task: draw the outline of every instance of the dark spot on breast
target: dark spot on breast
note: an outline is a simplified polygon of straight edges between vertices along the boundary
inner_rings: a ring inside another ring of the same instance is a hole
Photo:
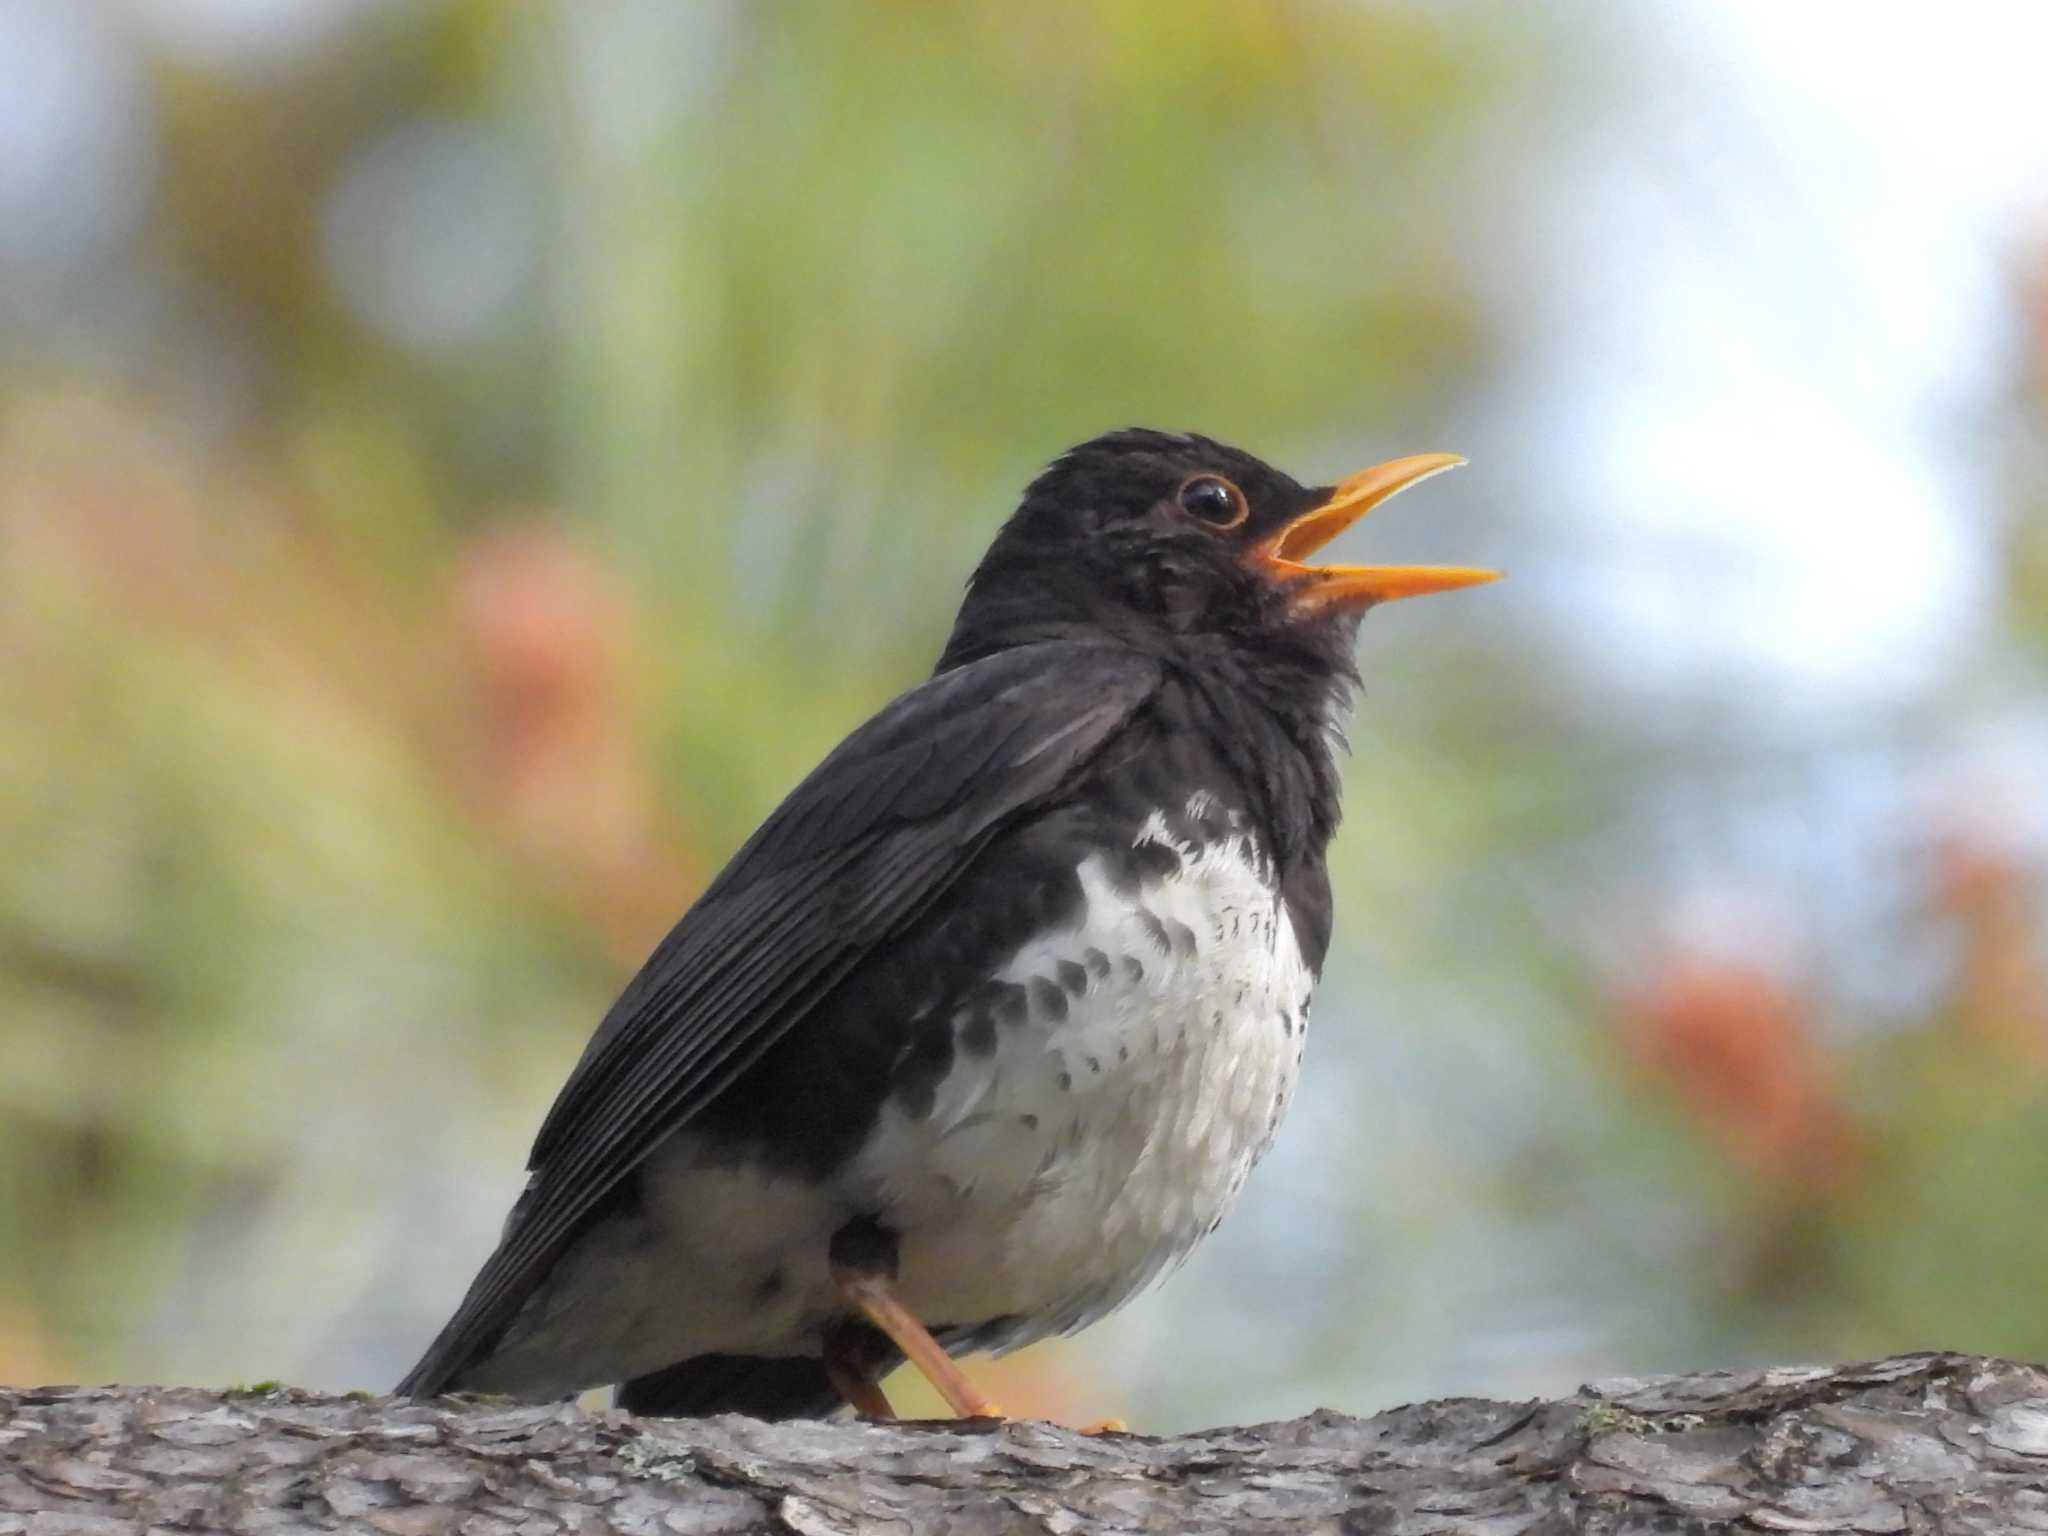
[[[958,1044],[968,1055],[978,1058],[993,1056],[997,1042],[996,1024],[992,1013],[978,1009],[963,1020],[958,1031]]]
[[[1057,977],[1060,985],[1068,992],[1078,997],[1086,991],[1089,979],[1088,972],[1082,964],[1069,960],[1062,960],[1057,967]]]
[[[1090,947],[1084,952],[1083,961],[1089,972],[1098,979],[1109,976],[1111,968],[1110,962],[1106,954],[1099,948]]]
[[[1235,991],[1232,1005],[1233,1009],[1241,1009],[1247,992],[1247,986],[1239,985]]]
[[[1281,1013],[1281,1021],[1284,1035],[1292,1038],[1295,1028],[1295,1017],[1291,1009],[1283,1009]]]
[[[906,1116],[916,1121],[929,1117],[935,1105],[936,1085],[933,1080],[921,1077],[900,1082],[896,1089],[896,1100]]]
[[[914,1119],[922,1119],[929,1115],[934,1107],[936,1087],[951,1071],[954,1057],[954,1032],[949,1022],[932,1021],[918,1028],[896,1068],[895,1095],[905,1114]]]
[[[1120,965],[1127,980],[1133,983],[1142,981],[1145,973],[1143,964],[1137,957],[1127,954],[1120,957]]]
[[[1069,1091],[1072,1086],[1072,1078],[1069,1072],[1062,1070],[1057,1075],[1056,1081],[1058,1088],[1062,1091]]]
[[[754,1292],[754,1299],[757,1304],[763,1304],[774,1300],[785,1289],[786,1279],[783,1268],[777,1267],[769,1272],[757,1286]]]
[[[1136,916],[1148,940],[1155,945],[1163,957],[1172,954],[1172,938],[1166,926],[1156,914],[1145,908],[1138,908]]]
[[[1118,1050],[1118,1059],[1122,1062],[1128,1062],[1129,1058],[1129,1048],[1125,1045],[1119,1045]]]
[[[1133,844],[1125,858],[1124,880],[1142,885],[1155,883],[1178,874],[1182,866],[1180,855],[1172,848],[1157,840],[1147,839]]]
[[[1005,1024],[1022,1024],[1028,1016],[1028,1000],[1025,988],[1021,984],[1006,982],[991,982],[989,986],[991,1010],[998,1022]]]
[[[1100,1059],[1090,1054],[1084,1058],[1092,1074],[1100,1074],[1102,1069]]]
[[[1019,1124],[1027,1131],[1036,1131],[1039,1126],[1039,1119],[1037,1115],[1032,1113],[1025,1113],[1018,1116]]]
[[[1177,920],[1169,920],[1168,927],[1172,942],[1182,953],[1191,956],[1196,953],[1198,945],[1194,931],[1186,924]]]
[[[1032,1001],[1039,1013],[1049,1021],[1057,1022],[1066,1019],[1068,1009],[1066,994],[1062,988],[1049,979],[1040,977],[1030,983]]]

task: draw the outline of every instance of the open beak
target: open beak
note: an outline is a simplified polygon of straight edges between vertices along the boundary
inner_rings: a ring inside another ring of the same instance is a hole
[[[1435,474],[1466,463],[1459,455],[1438,453],[1401,457],[1352,475],[1336,486],[1322,503],[1299,516],[1250,552],[1253,567],[1293,590],[1295,607],[1311,613],[1334,607],[1364,607],[1403,598],[1483,584],[1500,579],[1500,571],[1460,566],[1312,566],[1301,562],[1371,510],[1399,492]]]

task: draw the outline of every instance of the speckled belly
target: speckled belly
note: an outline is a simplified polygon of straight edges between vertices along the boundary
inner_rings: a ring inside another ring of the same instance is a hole
[[[905,1073],[856,1156],[826,1183],[804,1180],[685,1129],[654,1152],[641,1175],[641,1205],[586,1232],[466,1386],[537,1394],[626,1378],[704,1353],[782,1355],[815,1353],[826,1324],[845,1311],[825,1264],[832,1233],[857,1216],[875,1216],[900,1235],[899,1289],[914,1312],[958,1346],[1001,1350],[1083,1326],[1119,1305],[1182,1258],[1217,1224],[1276,1130],[1295,1083],[1314,979],[1263,862],[1246,838],[1227,836],[1196,849],[1147,824],[1162,853],[1153,877],[1112,878],[1108,863],[1092,858],[1077,869],[1085,899],[1074,922],[1032,940],[951,1012],[952,1048],[943,1075]]]
[[[1157,880],[1116,882],[1096,859],[1078,870],[1086,900],[1077,925],[1033,940],[956,1013],[954,1061],[943,1079],[892,1101],[841,1186],[848,1203],[875,1211],[902,1236],[901,1289],[910,1306],[931,1325],[970,1328],[973,1343],[998,1350],[1083,1326],[1113,1309],[1183,1258],[1218,1223],[1275,1133],[1296,1081],[1313,980],[1263,861],[1245,838],[1231,837],[1198,849],[1175,843],[1172,872]],[[1168,841],[1156,819],[1141,836]]]

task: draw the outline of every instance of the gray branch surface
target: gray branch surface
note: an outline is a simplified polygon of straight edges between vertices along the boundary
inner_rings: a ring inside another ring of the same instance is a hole
[[[1957,1355],[1918,1355],[1844,1368],[1803,1367],[1610,1381],[1558,1401],[1445,1400],[1358,1418],[1325,1411],[1297,1420],[1165,1438],[1082,1435],[1042,1424],[769,1424],[744,1419],[654,1420],[572,1407],[149,1388],[0,1389],[0,1533],[76,1536],[149,1531],[460,1533],[626,1532],[723,1533],[1237,1532],[1480,1533],[1903,1532],[2048,1533],[2048,1369]]]

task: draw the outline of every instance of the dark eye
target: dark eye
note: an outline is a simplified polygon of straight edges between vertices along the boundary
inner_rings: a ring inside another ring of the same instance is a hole
[[[1197,475],[1184,482],[1178,493],[1178,505],[1190,515],[1217,528],[1231,528],[1243,522],[1250,511],[1242,491],[1232,482],[1215,475]]]

